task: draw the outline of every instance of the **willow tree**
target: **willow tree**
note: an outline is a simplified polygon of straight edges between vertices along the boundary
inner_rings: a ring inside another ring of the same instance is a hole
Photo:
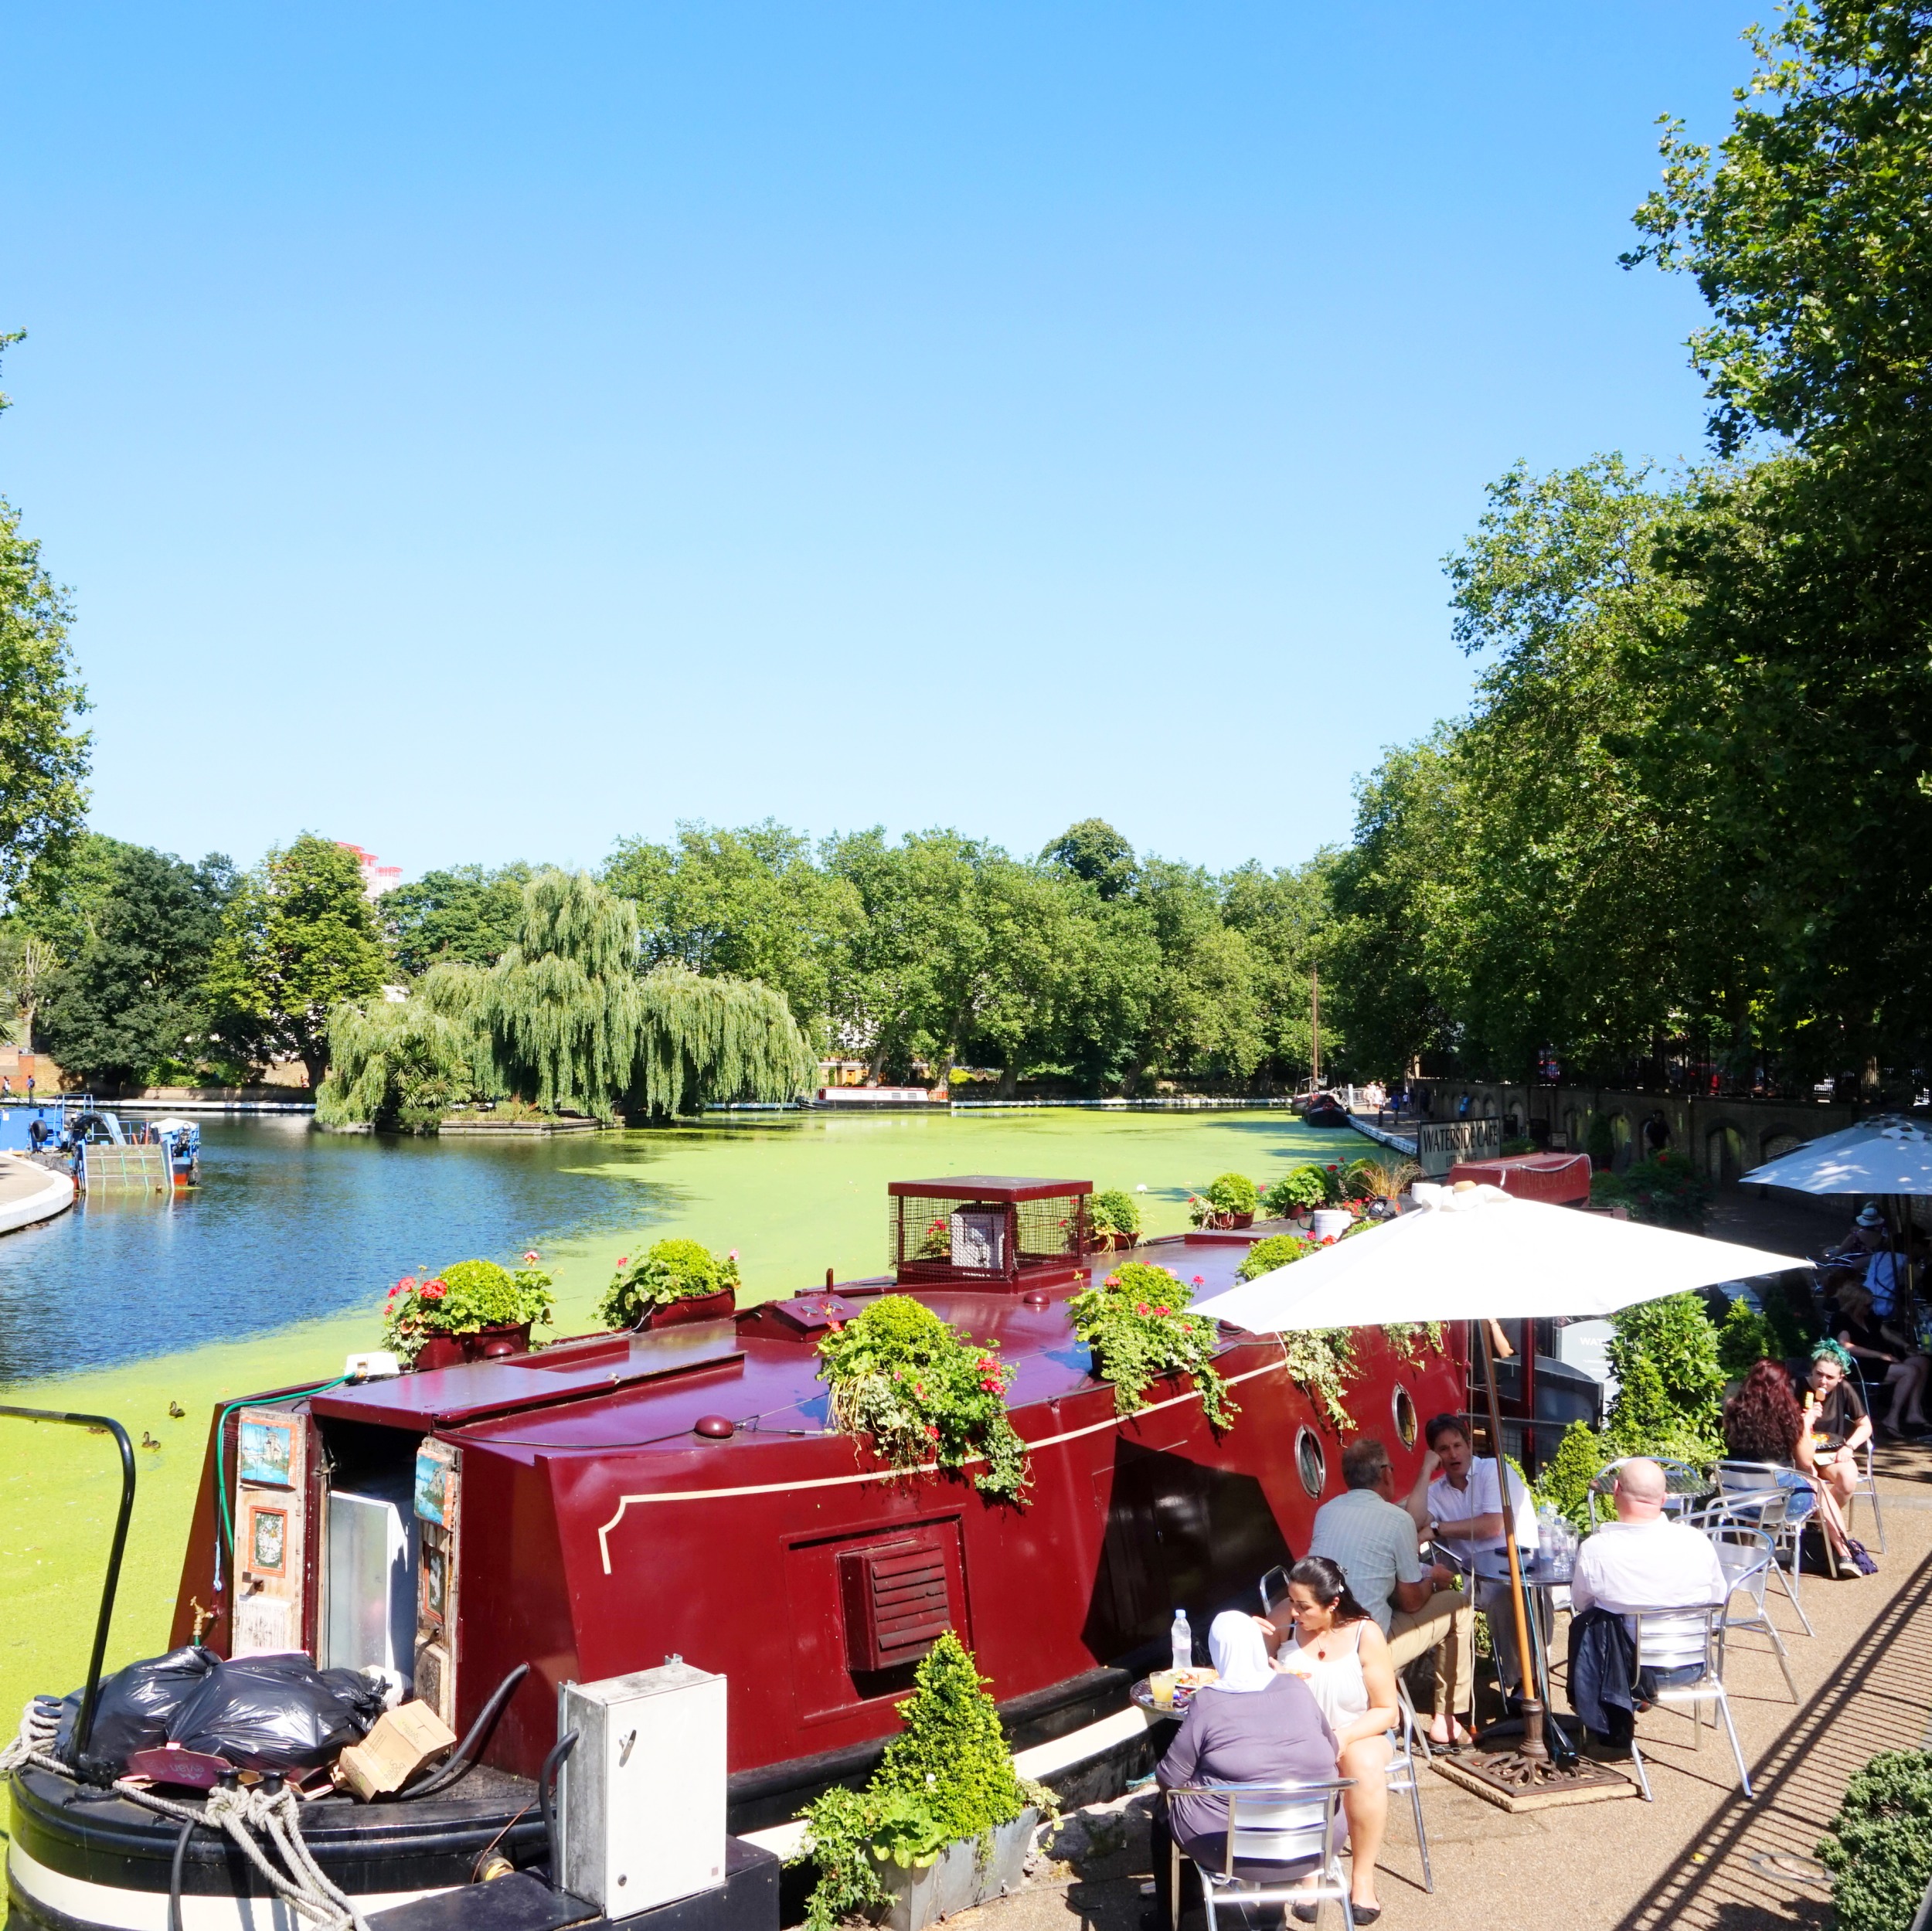
[[[810,1080],[814,1062],[783,995],[758,983],[699,976],[677,964],[641,973],[636,908],[585,875],[546,871],[524,886],[517,940],[488,972],[451,964],[432,969],[406,1001],[338,1007],[329,1036],[337,1069],[318,1100],[321,1124],[433,1124],[437,1104],[474,1093],[517,1095],[546,1112],[574,1111],[608,1120],[622,1109],[665,1115],[713,1100],[789,1100]]]
[[[478,1009],[482,974],[471,967],[447,964],[432,968],[406,1001],[338,1004],[330,1016],[328,1037],[332,1068],[316,1095],[317,1124],[328,1129],[371,1125],[417,1132],[433,1131],[451,1106],[494,1086],[488,1040],[478,1022]]]

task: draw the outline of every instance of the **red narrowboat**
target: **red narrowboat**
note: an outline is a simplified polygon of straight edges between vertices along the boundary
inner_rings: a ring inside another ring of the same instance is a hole
[[[1292,1375],[1281,1341],[1224,1328],[1216,1363],[1240,1412],[1217,1433],[1185,1376],[1158,1382],[1128,1419],[1073,1332],[1066,1305],[1097,1268],[1145,1260],[1216,1293],[1272,1226],[1155,1239],[1092,1259],[1086,1182],[970,1176],[892,1185],[887,1273],[651,1331],[594,1334],[508,1356],[240,1402],[217,1415],[182,1573],[172,1637],[230,1656],[302,1649],[325,1666],[394,1668],[460,1736],[478,1766],[418,1802],[318,1801],[304,1811],[309,1847],[367,1909],[462,1882],[492,1840],[518,1864],[542,1861],[546,1846],[532,1783],[557,1738],[558,1686],[647,1669],[672,1655],[727,1678],[730,1829],[743,1834],[782,1825],[829,1783],[862,1780],[890,1735],[915,1664],[948,1627],[975,1651],[1027,1767],[1086,1798],[1138,1767],[1143,1723],[1127,1691],[1166,1651],[1173,1611],[1185,1607],[1198,1634],[1223,1607],[1255,1606],[1257,1579],[1305,1547],[1315,1508],[1341,1487],[1342,1432]],[[984,1498],[966,1476],[894,1470],[830,1423],[817,1343],[830,1327],[886,1290],[910,1294],[1018,1369],[1008,1406],[1029,1452],[1032,1484],[1023,1505]],[[16,1776],[12,1901],[22,1926],[158,1931],[175,1829],[98,1794],[80,1818],[49,1775]],[[1355,1428],[1385,1440],[1405,1487],[1417,1471],[1420,1419],[1465,1402],[1462,1335],[1453,1329],[1441,1350],[1360,1333],[1347,1402]],[[249,1872],[215,1846],[187,1878],[200,1931],[251,1921],[209,1915],[218,1895],[247,1895]]]

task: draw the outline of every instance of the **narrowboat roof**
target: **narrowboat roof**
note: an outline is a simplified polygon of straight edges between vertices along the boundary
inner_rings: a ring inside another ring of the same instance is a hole
[[[464,1440],[564,1453],[652,1447],[726,1451],[827,1433],[827,1393],[815,1342],[832,1318],[850,1314],[893,1283],[873,1279],[753,1306],[733,1317],[639,1333],[601,1333],[561,1341],[530,1353],[346,1386],[314,1395],[310,1405],[317,1416],[403,1429],[419,1433],[459,1430]],[[1018,1370],[1008,1403],[1015,1411],[1096,1388],[1089,1351],[1074,1338],[1066,1303],[1087,1283],[1081,1278],[1022,1294],[993,1287],[921,1285],[906,1290],[981,1344],[998,1343],[1002,1358]],[[1135,1258],[1165,1266],[1205,1294],[1230,1287],[1252,1238],[1192,1235],[1161,1239],[1088,1263],[1096,1270]],[[693,1437],[699,1419],[723,1416],[736,1431],[724,1440]]]

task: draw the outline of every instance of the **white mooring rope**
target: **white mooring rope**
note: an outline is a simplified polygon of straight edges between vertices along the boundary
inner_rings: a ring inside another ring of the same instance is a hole
[[[172,1821],[224,1831],[293,1912],[321,1931],[369,1931],[366,1921],[352,1900],[328,1879],[306,1844],[299,1822],[299,1799],[285,1783],[271,1795],[265,1788],[215,1788],[199,1809],[165,1798],[123,1780],[117,1780],[111,1787],[127,1800]],[[49,1753],[59,1728],[59,1706],[36,1698],[26,1704],[15,1739],[0,1748],[0,1778],[29,1766],[70,1778],[72,1769]],[[276,1868],[257,1840],[264,1836],[278,1851],[287,1872]]]

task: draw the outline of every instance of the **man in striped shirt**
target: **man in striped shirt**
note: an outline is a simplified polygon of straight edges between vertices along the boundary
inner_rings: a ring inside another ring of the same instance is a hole
[[[1352,1593],[1389,1638],[1391,1660],[1398,1670],[1432,1649],[1437,1651],[1436,1708],[1430,1740],[1442,1745],[1468,1740],[1468,1731],[1456,1719],[1470,1711],[1473,1698],[1473,1603],[1455,1588],[1454,1572],[1439,1562],[1425,1571],[1420,1560],[1417,1525],[1396,1500],[1394,1475],[1386,1449],[1379,1440],[1369,1436],[1352,1443],[1342,1456],[1345,1492],[1323,1504],[1315,1515],[1308,1554],[1331,1559],[1342,1568]]]

